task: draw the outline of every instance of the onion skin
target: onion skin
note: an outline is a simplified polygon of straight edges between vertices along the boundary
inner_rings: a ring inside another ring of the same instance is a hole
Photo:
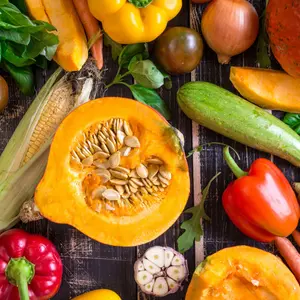
[[[201,26],[203,35],[207,43],[217,54],[219,63],[224,64],[228,64],[232,56],[242,53],[252,45],[258,36],[259,26],[259,17],[254,7],[247,0],[213,0],[206,8],[203,14]]]

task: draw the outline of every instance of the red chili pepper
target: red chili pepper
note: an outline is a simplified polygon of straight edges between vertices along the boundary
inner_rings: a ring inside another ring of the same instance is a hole
[[[226,189],[223,194],[222,201],[225,210],[232,222],[246,235],[258,241],[266,242],[270,242],[274,240],[276,236],[284,237],[290,235],[296,228],[299,222],[300,212],[299,204],[292,188],[283,173],[271,161],[261,158],[254,161],[250,168],[249,172],[245,172],[240,169],[229,153],[229,147],[224,147],[224,157],[227,163],[235,175],[238,179],[231,183]]]
[[[20,229],[12,229],[0,235],[0,300],[44,300],[49,299],[56,294],[60,286],[62,278],[62,263],[60,257],[53,244],[45,238],[39,235],[32,235]]]

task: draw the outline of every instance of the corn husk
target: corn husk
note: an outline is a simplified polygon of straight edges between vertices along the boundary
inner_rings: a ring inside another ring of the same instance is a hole
[[[89,100],[93,87],[101,77],[98,73],[94,73],[94,69],[88,61],[86,68],[83,68],[82,72],[68,73],[58,80],[62,72],[62,68],[58,68],[49,79],[40,92],[24,116],[2,154],[0,160],[0,232],[9,228],[19,221],[20,209],[25,201],[32,199],[36,187],[43,175],[46,166],[48,155],[50,145],[54,134],[64,117],[77,106],[82,104]]]

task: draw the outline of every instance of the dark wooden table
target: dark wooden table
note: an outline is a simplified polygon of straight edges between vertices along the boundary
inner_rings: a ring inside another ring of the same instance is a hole
[[[63,283],[59,292],[53,299],[58,300],[68,299],[90,290],[100,288],[109,288],[119,293],[123,300],[148,299],[155,299],[141,294],[134,281],[133,270],[133,265],[138,256],[151,245],[165,245],[176,248],[176,240],[180,233],[180,225],[186,216],[182,215],[172,227],[162,236],[148,244],[134,248],[126,248],[112,247],[95,242],[70,226],[55,224],[45,220],[25,225],[17,225],[33,233],[40,233],[53,241],[61,255],[64,265]],[[196,244],[195,248],[185,254],[189,264],[190,274],[194,271],[195,265],[205,257],[225,247],[244,244],[258,247],[274,253],[274,246],[270,244],[261,244],[250,240],[237,230],[227,217],[222,207],[221,200],[222,193],[227,185],[234,177],[224,162],[222,156],[222,148],[217,146],[210,146],[199,155],[195,154],[189,161],[191,176],[192,191],[188,204],[188,208],[201,200],[201,190],[217,172],[223,172],[213,184],[206,205],[206,210],[212,221],[203,223],[205,235],[202,241]],[[221,66],[218,62],[215,54],[206,44],[204,57],[201,63],[195,71],[190,74],[178,77],[173,77],[173,87],[171,91],[164,90],[160,91],[164,100],[168,102],[173,115],[172,124],[182,131],[186,140],[186,152],[198,145],[214,141],[226,143],[238,150],[241,157],[240,166],[245,169],[258,157],[265,157],[273,160],[284,172],[291,181],[297,179],[298,172],[296,168],[281,159],[251,149],[197,125],[187,118],[179,109],[176,100],[176,91],[186,82],[198,80],[212,82],[232,91],[234,91],[229,79],[230,65]],[[8,108],[0,116],[0,153],[2,152],[18,123],[33,99],[22,96],[17,88],[10,78],[6,77],[10,87],[10,100]],[[199,31],[201,16],[205,5],[191,5],[188,0],[184,0],[183,8],[179,16],[171,22],[170,26],[190,26]],[[256,66],[256,44],[246,52],[232,59],[231,65],[248,66]],[[117,66],[111,59],[110,52],[107,48],[105,52],[106,72],[105,79],[108,83],[116,72]],[[56,66],[52,65],[48,71],[36,70],[36,75],[38,89],[42,86]],[[129,91],[124,86],[118,86],[108,90],[107,95],[131,97]],[[165,298],[175,300],[184,299],[187,286],[187,282],[183,291]],[[264,10],[265,0],[254,0],[253,3],[259,14]]]

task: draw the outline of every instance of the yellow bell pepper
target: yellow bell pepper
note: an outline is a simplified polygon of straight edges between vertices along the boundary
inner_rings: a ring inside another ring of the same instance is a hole
[[[101,289],[99,290],[95,290],[81,295],[74,298],[72,299],[75,300],[121,300],[121,298],[114,292],[110,290],[105,289]]]
[[[90,10],[95,17],[102,22],[104,31],[115,41],[121,44],[130,44],[148,42],[155,40],[165,29],[168,22],[178,14],[182,7],[182,0],[101,0],[88,0]]]

